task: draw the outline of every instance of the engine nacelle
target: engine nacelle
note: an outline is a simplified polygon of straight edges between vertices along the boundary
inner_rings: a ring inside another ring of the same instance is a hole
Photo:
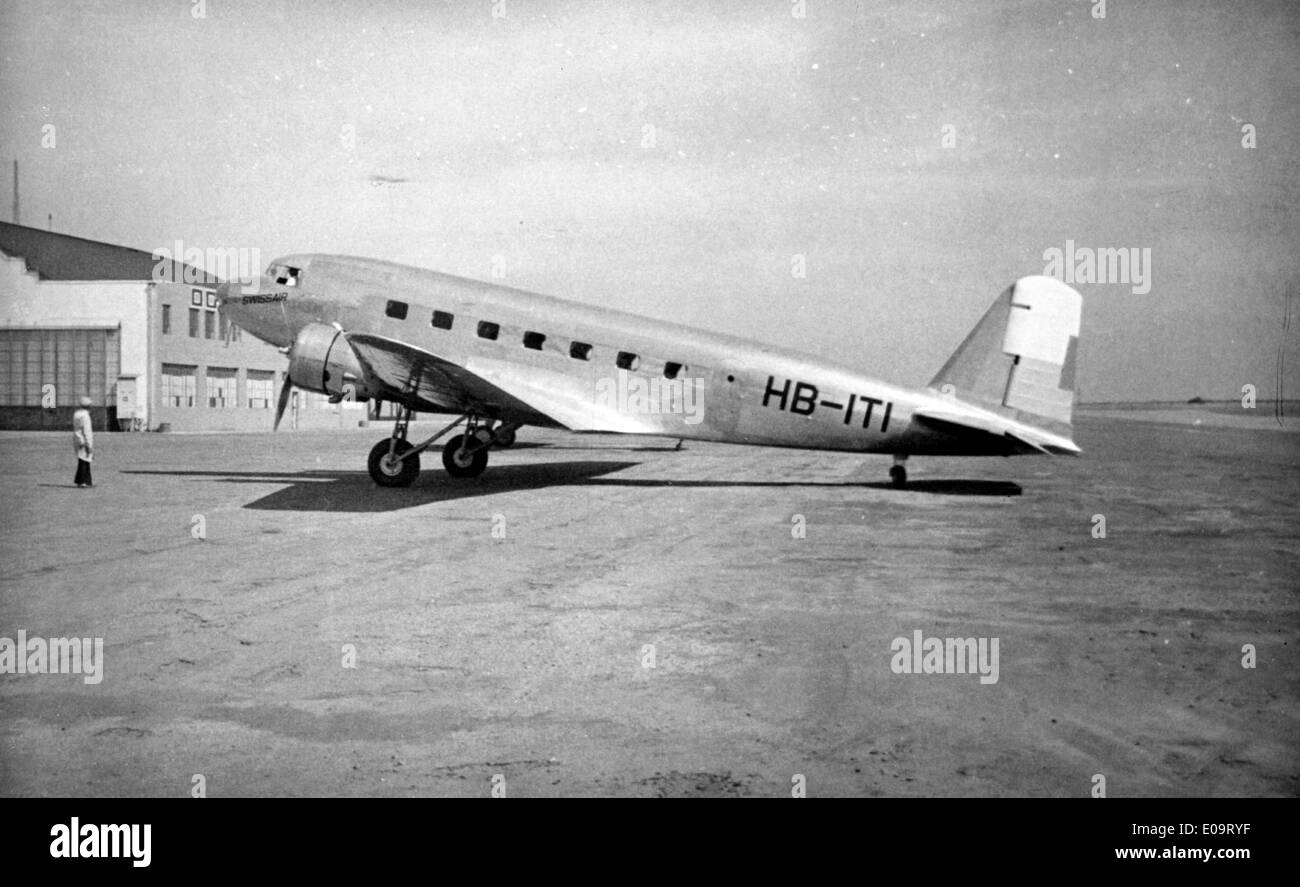
[[[290,362],[289,377],[294,385],[307,390],[326,393],[334,397],[365,401],[374,395],[366,389],[364,372],[355,354],[338,328],[324,323],[313,323],[301,328],[289,353]]]

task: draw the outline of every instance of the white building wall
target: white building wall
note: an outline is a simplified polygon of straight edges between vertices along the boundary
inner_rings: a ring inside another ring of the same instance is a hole
[[[137,387],[141,411],[148,403],[149,363],[147,281],[41,281],[36,274],[28,272],[24,259],[0,255],[0,325],[13,328],[100,326],[120,326],[120,374],[138,376]]]

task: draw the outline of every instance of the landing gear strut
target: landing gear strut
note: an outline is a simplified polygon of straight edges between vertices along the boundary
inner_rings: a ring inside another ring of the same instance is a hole
[[[377,485],[387,487],[403,487],[412,484],[420,471],[419,454],[462,423],[466,423],[466,433],[454,437],[443,449],[443,463],[450,475],[461,478],[478,476],[486,469],[488,458],[488,448],[507,434],[512,438],[520,423],[502,423],[494,432],[489,421],[483,423],[475,413],[468,413],[461,416],[421,443],[414,445],[406,440],[411,412],[410,408],[401,408],[391,436],[375,445],[369,454],[368,467],[370,475]]]
[[[907,481],[907,474],[903,463],[907,460],[907,455],[894,455],[894,463],[889,472],[892,484],[896,488],[905,488]]]

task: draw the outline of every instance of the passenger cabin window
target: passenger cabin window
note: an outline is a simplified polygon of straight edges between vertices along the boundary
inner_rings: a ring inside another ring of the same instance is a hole
[[[434,328],[447,330],[451,330],[453,326],[454,315],[446,312],[434,310],[432,317],[431,324]]]
[[[477,332],[479,337],[490,340],[497,340],[500,328],[498,324],[481,320],[478,325]]]
[[[523,343],[524,347],[535,350],[542,350],[546,336],[541,333],[530,331],[525,331],[523,338]]]
[[[618,368],[626,370],[635,370],[639,364],[639,358],[636,354],[627,352],[619,352],[616,361]]]
[[[408,307],[407,303],[388,299],[385,312],[388,317],[401,320],[407,319]]]
[[[676,379],[682,368],[681,364],[674,362],[667,362],[664,367],[663,373],[666,379]]]
[[[575,359],[586,361],[590,360],[591,351],[593,346],[586,343],[574,341],[571,344],[569,352],[571,357]]]

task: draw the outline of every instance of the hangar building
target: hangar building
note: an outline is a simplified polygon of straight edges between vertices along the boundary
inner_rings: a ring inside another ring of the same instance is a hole
[[[216,303],[217,279],[198,269],[139,250],[0,221],[0,429],[68,429],[81,396],[90,396],[95,428],[119,430],[238,431],[271,430],[277,400],[288,364],[276,348],[230,327]],[[283,426],[308,428],[353,427],[366,420],[366,404],[329,404],[324,396],[296,390]]]

